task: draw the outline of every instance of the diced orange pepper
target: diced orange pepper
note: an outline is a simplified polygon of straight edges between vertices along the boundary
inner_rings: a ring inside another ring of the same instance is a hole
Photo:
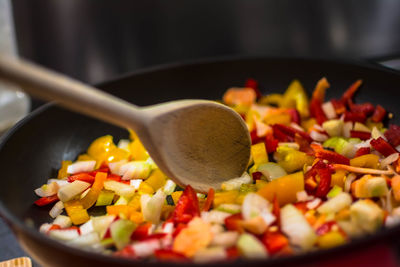
[[[136,211],[140,211],[141,209],[141,204],[140,200],[141,196],[139,194],[135,194],[130,201],[129,200],[128,206],[132,206]]]
[[[225,104],[232,105],[244,105],[249,106],[253,103],[255,102],[257,96],[254,90],[250,88],[231,88],[227,90],[223,96],[223,100]]]
[[[130,218],[133,213],[137,211],[136,210],[134,207],[127,205],[114,205],[112,206],[107,206],[106,209],[108,214],[111,215],[123,216],[126,218]]]
[[[138,225],[142,223],[144,221],[143,219],[143,215],[142,213],[137,211],[133,211],[130,215],[129,219]]]
[[[368,168],[377,169],[379,161],[379,156],[372,154],[367,154],[351,159],[350,161],[350,165],[356,167]]]
[[[394,176],[391,180],[391,185],[393,190],[393,194],[396,201],[400,201],[400,176]]]
[[[88,214],[86,209],[84,209],[80,201],[78,200],[70,200],[72,201],[65,202],[64,205],[65,209],[73,224],[76,225],[82,224],[88,221],[90,218]]]
[[[171,196],[173,200],[175,205],[177,204],[179,199],[181,196],[183,192],[184,191],[176,191],[172,193]]]
[[[278,201],[281,206],[286,204],[295,202],[297,198],[296,193],[304,190],[304,177],[303,172],[298,172],[293,174],[292,174],[281,177],[270,182],[260,189],[257,193],[264,197],[269,201],[272,202],[276,194]]]
[[[81,203],[84,209],[88,209],[89,208],[95,204],[97,199],[100,194],[100,193],[103,188],[104,182],[107,178],[108,173],[101,172],[97,172],[95,178],[95,180],[88,193],[81,199]]]

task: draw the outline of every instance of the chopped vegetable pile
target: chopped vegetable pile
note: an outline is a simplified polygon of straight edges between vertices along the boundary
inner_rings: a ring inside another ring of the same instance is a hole
[[[133,131],[130,140],[121,140],[115,145],[112,136],[102,136],[92,143],[85,154],[79,156],[75,162],[63,161],[56,177],[34,191],[41,198],[34,202],[38,206],[51,206],[49,213],[54,220],[41,226],[40,231],[52,238],[80,248],[133,259],[157,259],[161,261],[188,261],[201,262],[231,260],[241,257],[250,259],[287,256],[319,249],[327,249],[344,244],[359,236],[373,233],[382,227],[394,225],[400,222],[400,126],[390,124],[387,129],[382,122],[393,116],[381,106],[368,103],[354,104],[354,95],[361,85],[361,80],[356,81],[345,91],[340,99],[325,100],[325,92],[331,86],[324,77],[317,83],[310,100],[299,81],[293,81],[284,94],[261,95],[257,81],[249,79],[243,88],[231,88],[223,95],[223,101],[239,113],[247,124],[252,141],[251,158],[247,171],[240,177],[235,177],[223,183],[220,189],[210,189],[207,195],[195,192],[190,185],[181,189],[159,169],[149,156]],[[93,209],[105,211],[103,216],[90,216]]]

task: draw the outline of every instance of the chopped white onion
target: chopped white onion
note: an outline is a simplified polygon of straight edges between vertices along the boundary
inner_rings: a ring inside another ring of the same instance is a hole
[[[39,230],[41,233],[45,233],[46,234],[51,227],[52,225],[53,224],[45,223],[41,225],[39,229]]]
[[[176,187],[176,184],[171,180],[169,178],[163,188],[164,193],[167,195],[169,195],[173,193]]]
[[[380,164],[382,168],[383,169],[387,168],[386,167],[399,159],[399,153],[394,153],[390,155],[380,161]]]
[[[76,196],[80,194],[84,191],[91,186],[91,184],[78,180],[76,180],[60,188],[57,194],[59,198],[62,202],[66,202],[72,199]]]
[[[166,197],[166,195],[162,190],[158,190],[153,196],[147,195],[149,194],[144,194],[142,195],[140,200],[141,204],[141,209],[143,214],[143,218],[147,221],[149,221],[155,224],[158,224],[160,220],[161,210],[162,212],[162,207],[164,204]]]
[[[59,187],[61,187],[69,183],[67,179],[57,179],[51,178],[53,179],[49,179],[47,182],[47,184],[50,184],[54,182],[58,184]]]
[[[53,183],[43,185],[39,188],[35,189],[34,191],[38,196],[43,197],[47,197],[51,196],[56,195],[59,189],[59,185],[55,182],[51,182]]]
[[[342,133],[345,138],[350,138],[351,136],[351,131],[353,128],[353,123],[349,121],[348,122],[344,122],[342,130]]]
[[[61,230],[52,230],[49,232],[49,236],[55,239],[62,241],[67,241],[75,239],[79,237],[79,233],[77,229],[69,229],[67,230],[63,229]]]
[[[223,224],[226,218],[232,215],[232,214],[229,213],[216,210],[212,210],[208,212],[205,211],[201,212],[201,217],[205,222],[214,223]]]
[[[348,191],[349,193],[351,188],[351,184],[357,177],[357,175],[353,173],[352,173],[348,175],[347,176],[345,180],[344,189],[344,191],[348,193]]]
[[[66,228],[71,226],[72,225],[72,221],[71,221],[70,217],[63,215],[58,215],[53,222],[53,224],[57,224],[58,225],[62,228]]]
[[[255,193],[248,193],[245,197],[242,204],[242,213],[244,220],[249,220],[256,217],[261,216],[262,212],[271,213],[272,207],[272,206],[266,199]]]
[[[329,137],[326,135],[313,130],[310,133],[310,137],[314,140],[318,142],[322,142],[326,141]]]
[[[117,146],[119,148],[127,151],[130,152],[129,149],[129,145],[131,141],[127,139],[120,139]]]
[[[266,136],[267,133],[271,131],[271,127],[266,124],[262,122],[257,119],[254,120],[256,128],[256,133],[258,137],[261,137]]]
[[[327,102],[326,102],[322,104],[322,108],[326,116],[329,120],[332,119],[336,118],[336,112],[332,103],[331,102],[331,101]]]
[[[84,235],[94,232],[93,221],[91,218],[90,220],[89,220],[85,223],[80,226],[80,231],[81,235]]]
[[[100,243],[100,239],[98,233],[94,232],[90,232],[92,233],[84,234],[83,234],[74,239],[67,242],[67,244],[73,246],[83,248],[87,248],[89,247]]]
[[[155,239],[150,239],[150,240],[139,242],[131,245],[135,254],[135,256],[142,257],[147,257],[153,254],[155,250],[160,249],[161,247],[161,245],[159,241]]]
[[[138,189],[143,180],[139,179],[134,179],[130,180],[130,186],[134,187],[136,190]]]
[[[96,161],[92,160],[88,161],[78,161],[72,164],[67,167],[67,173],[72,174],[83,172],[88,172],[93,171],[96,165]]]
[[[131,161],[121,166],[118,174],[121,175],[123,180],[137,179],[139,178],[144,179],[148,178],[149,175],[151,171],[151,165],[149,164],[145,161]]]
[[[291,127],[300,131],[305,132],[305,130],[299,125],[297,123],[292,122],[290,123],[290,127]]]
[[[58,201],[52,208],[49,212],[49,214],[52,218],[56,218],[56,219],[62,215],[59,215],[63,212],[64,206],[63,202],[62,201]],[[67,217],[66,215],[65,217]]]
[[[227,257],[227,253],[224,247],[216,246],[214,247],[209,247],[201,249],[197,251],[196,252],[193,258],[194,263],[199,263],[216,262],[225,260]]]
[[[113,191],[118,195],[128,197],[130,197],[134,195],[136,190],[135,189],[134,187],[123,183],[112,180],[106,180],[104,183],[104,189]]]
[[[307,192],[303,190],[304,191],[300,191],[296,193],[296,197],[298,202],[303,202],[308,200],[308,196]]]
[[[319,198],[315,198],[315,199],[307,203],[306,205],[308,209],[314,209],[321,203],[321,199]]]
[[[122,161],[108,163],[108,165],[112,174],[116,174],[120,175],[120,171],[121,167],[127,163],[127,160],[123,159],[125,160],[120,160]]]
[[[222,183],[221,188],[221,189],[226,190],[234,190],[239,189],[242,184],[248,184],[252,182],[253,181],[252,179],[247,172],[244,172],[242,176],[240,177],[234,178]]]
[[[221,246],[227,248],[231,247],[235,245],[239,237],[239,233],[235,231],[226,231],[215,234],[214,233],[213,239],[211,243],[212,246]]]
[[[369,140],[366,140],[354,145],[355,149],[357,149],[357,150],[361,148],[369,148],[371,147],[370,143],[372,139],[367,139]]]
[[[342,192],[337,195],[336,196],[331,198],[320,206],[318,207],[317,211],[322,214],[333,214],[351,205],[352,201],[351,195],[348,193]]]
[[[171,222],[167,222],[169,223],[165,223],[162,228],[162,233],[171,234],[173,233],[174,228],[174,224]]]
[[[313,128],[320,132],[323,132],[325,130],[322,128],[323,127],[318,124],[315,124],[311,127]]]

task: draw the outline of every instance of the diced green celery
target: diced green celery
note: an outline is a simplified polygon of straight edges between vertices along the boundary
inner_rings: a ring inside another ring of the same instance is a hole
[[[120,250],[124,248],[130,241],[130,237],[136,227],[135,223],[129,220],[121,219],[119,219],[111,224],[110,227],[111,238],[113,239],[116,246],[118,250]]]
[[[328,193],[327,196],[328,198],[332,198],[336,196],[344,190],[339,186],[335,185],[334,186]]]
[[[365,182],[365,186],[366,192],[368,192],[371,198],[372,197],[380,197],[384,196],[388,193],[388,189],[386,181],[383,177],[376,177],[369,179]]]
[[[330,120],[325,122],[322,124],[322,128],[327,132],[329,136],[340,136],[342,132],[343,124],[344,124],[342,120],[336,119],[332,120]]]
[[[242,184],[239,189],[239,192],[244,193],[252,192],[256,192],[257,190],[257,188],[255,184]]]
[[[170,195],[171,194],[175,191],[176,185],[172,180],[168,179],[165,184],[163,188],[163,190],[166,195]]]
[[[113,191],[106,190],[102,190],[99,195],[97,200],[95,206],[106,206],[111,205],[115,194],[114,193]]]
[[[127,205],[131,199],[133,197],[128,197],[120,196],[117,201],[116,201],[114,205]]]
[[[233,214],[240,213],[241,211],[241,206],[236,204],[220,204],[216,209],[216,210],[225,212]]]
[[[267,162],[269,163],[265,163],[258,166],[257,171],[261,172],[266,178],[269,181],[271,181],[278,178],[286,175],[287,174],[286,172],[279,164],[271,162]]]
[[[245,234],[240,235],[239,240],[238,238],[237,246],[240,252],[244,257],[252,259],[264,258],[268,258],[268,253],[263,244],[254,236],[250,234],[245,233]]]
[[[100,245],[105,248],[110,248],[113,244],[114,246],[114,240],[110,237],[111,238],[106,238],[100,241]]]

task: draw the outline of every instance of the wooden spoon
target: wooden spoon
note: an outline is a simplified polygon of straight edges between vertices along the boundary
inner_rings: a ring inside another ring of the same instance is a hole
[[[210,188],[219,189],[222,182],[242,175],[246,168],[250,157],[250,138],[246,125],[240,116],[230,108],[212,101],[200,100],[181,100],[140,108],[125,101],[67,77],[22,60],[9,59],[3,56],[0,59],[0,78],[19,85],[28,93],[46,100],[55,100],[60,104],[72,110],[94,117],[119,126],[133,129],[137,134],[153,160],[164,173],[180,185],[184,186],[190,184],[196,191],[205,192]]]

